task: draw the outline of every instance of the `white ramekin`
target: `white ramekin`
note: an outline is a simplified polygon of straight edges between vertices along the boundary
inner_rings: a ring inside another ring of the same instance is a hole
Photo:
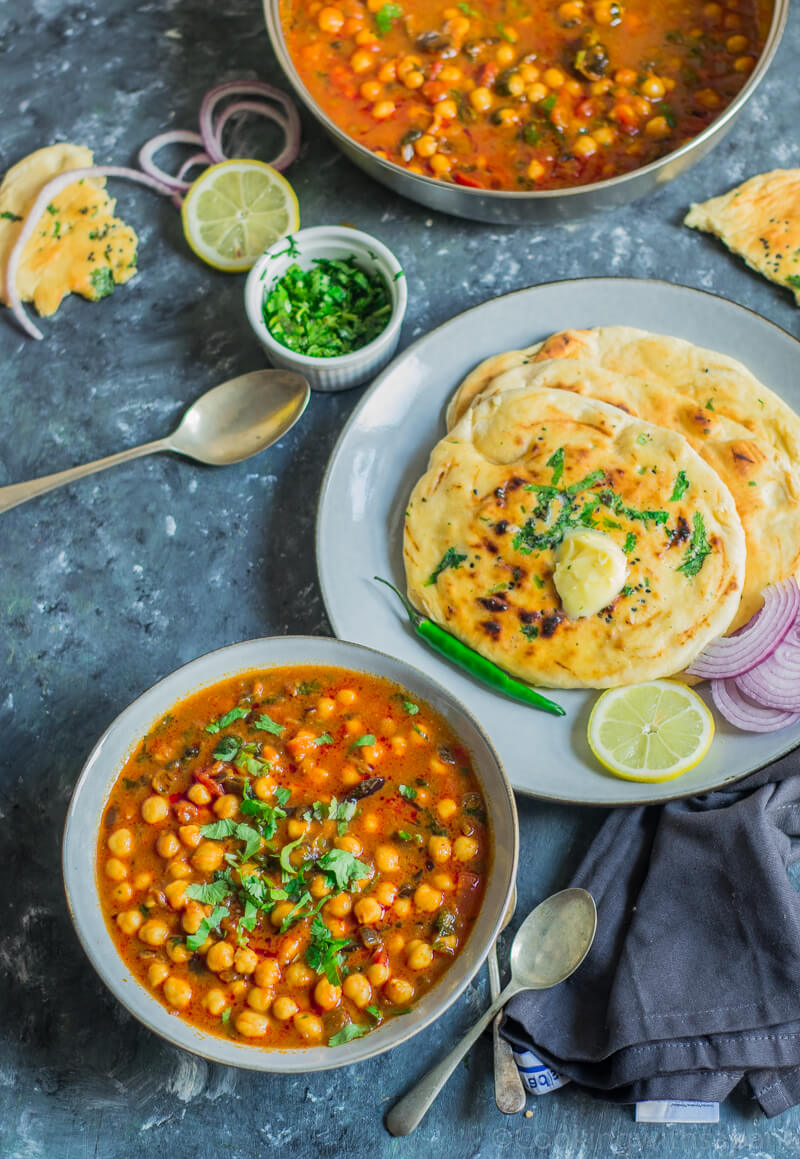
[[[245,289],[245,306],[248,319],[272,365],[296,371],[304,375],[313,390],[328,391],[344,390],[362,383],[374,376],[387,364],[396,350],[407,305],[407,291],[405,274],[393,253],[382,243],[367,233],[344,226],[319,226],[300,231],[276,243],[257,260],[248,276]],[[295,353],[275,340],[269,331],[263,317],[263,299],[265,294],[293,263],[310,270],[315,259],[343,259],[354,255],[358,265],[368,273],[379,273],[384,277],[392,297],[392,312],[387,326],[372,342],[349,354],[326,358],[312,357]]]

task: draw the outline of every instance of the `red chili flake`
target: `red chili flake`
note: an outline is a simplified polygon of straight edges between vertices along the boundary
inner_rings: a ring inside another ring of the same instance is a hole
[[[201,784],[214,796],[219,796],[223,795],[224,791],[217,782],[206,773],[202,771],[197,771],[193,773],[194,779]]]

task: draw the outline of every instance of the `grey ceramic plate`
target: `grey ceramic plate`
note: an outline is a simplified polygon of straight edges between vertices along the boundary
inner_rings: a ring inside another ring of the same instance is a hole
[[[517,868],[518,830],[514,798],[492,746],[471,716],[450,695],[422,673],[387,655],[326,637],[275,637],[247,641],[206,654],[168,675],[132,703],[112,723],[94,747],[76,785],[67,816],[63,842],[63,871],[68,904],[81,943],[97,972],[119,1001],[140,1021],[172,1043],[219,1063],[258,1070],[301,1074],[355,1063],[389,1050],[431,1024],[459,996],[477,972],[498,934],[513,889]],[[323,1046],[297,1050],[279,1050],[206,1034],[168,1011],[127,969],[107,929],[99,903],[96,881],[96,841],[107,799],[122,766],[138,742],[175,703],[198,690],[242,671],[294,664],[317,664],[372,673],[403,685],[436,709],[460,736],[472,756],[475,771],[488,804],[494,854],[485,897],[467,943],[445,975],[405,1017],[390,1019],[375,1032],[333,1049]]]
[[[594,760],[585,741],[588,714],[597,694],[577,691],[552,694],[568,710],[566,718],[553,718],[526,708],[487,689],[434,654],[415,636],[394,596],[370,577],[381,574],[403,588],[402,519],[408,494],[425,468],[430,449],[444,432],[444,408],[454,388],[473,366],[495,352],[526,346],[562,328],[622,324],[681,337],[737,358],[800,411],[800,343],[778,327],[746,309],[705,292],[651,280],[604,278],[566,281],[533,287],[489,301],[452,319],[412,345],[382,373],[354,411],[332,455],[322,489],[317,523],[317,559],[321,586],[330,622],[338,636],[376,646],[429,672],[472,710],[493,738],[515,789],[532,795],[569,802],[604,805],[655,802],[708,790],[752,772],[800,743],[800,724],[767,736],[737,731],[717,715],[717,735],[709,753],[697,768],[676,781],[650,785],[622,781],[603,771]]]

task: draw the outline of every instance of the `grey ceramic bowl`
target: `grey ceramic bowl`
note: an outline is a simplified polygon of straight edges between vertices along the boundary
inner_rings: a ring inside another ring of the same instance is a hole
[[[374,650],[332,638],[300,636],[249,640],[199,657],[154,685],[120,714],[95,745],[78,780],[68,812],[63,841],[63,870],[68,906],[81,943],[102,980],[132,1015],[171,1043],[216,1062],[263,1071],[301,1073],[357,1063],[395,1047],[430,1025],[456,1000],[480,968],[501,927],[515,882],[518,854],[518,824],[513,793],[491,743],[473,717],[439,685],[413,667]],[[285,665],[314,663],[371,673],[394,681],[427,702],[444,717],[468,749],[487,804],[493,851],[492,865],[483,904],[466,945],[442,979],[406,1016],[392,1019],[371,1034],[341,1046],[279,1051],[221,1038],[205,1033],[172,1014],[129,973],[110,936],[100,908],[96,879],[96,840],[108,795],[127,757],[153,724],[180,699],[239,672]]]
[[[263,0],[267,28],[276,56],[296,94],[348,158],[370,176],[398,193],[432,209],[466,218],[503,224],[542,223],[574,220],[596,211],[612,209],[637,199],[674,179],[702,159],[713,146],[722,140],[764,77],[779,45],[788,14],[789,0],[775,0],[770,26],[762,53],[749,79],[732,102],[702,133],[680,148],[641,168],[614,178],[570,189],[523,192],[475,190],[416,174],[398,165],[382,159],[348,135],[329,118],[306,88],[295,67],[287,48],[280,20],[280,0]]]

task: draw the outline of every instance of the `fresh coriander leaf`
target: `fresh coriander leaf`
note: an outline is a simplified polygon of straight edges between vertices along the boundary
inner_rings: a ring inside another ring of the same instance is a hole
[[[285,727],[272,720],[268,714],[264,713],[259,716],[257,720],[253,722],[253,727],[260,730],[265,731],[274,735],[279,736],[285,731]]]
[[[230,819],[221,819],[215,822],[210,823],[201,827],[200,832],[201,836],[214,840],[221,840],[227,837],[235,835],[237,827],[237,823]]]
[[[647,444],[653,437],[647,433],[643,432],[637,436],[636,441],[638,445],[643,446]]]
[[[224,714],[216,720],[205,726],[205,731],[212,734],[218,733],[222,728],[226,727],[238,719],[241,719],[247,716],[250,710],[249,708],[236,707]]]
[[[381,1018],[381,1013],[379,1009],[373,1005],[368,1005],[365,1009],[371,1016],[377,1020]]]
[[[689,488],[690,483],[685,471],[680,470],[677,475],[672,493],[670,496],[670,501],[676,501],[680,500]]]
[[[365,734],[358,738],[354,743],[352,747],[355,748],[374,745],[376,740],[375,736],[372,734]]]
[[[114,279],[110,268],[106,266],[93,269],[90,275],[90,280],[94,293],[94,300],[100,300],[112,294],[114,290]]]
[[[412,723],[412,727],[414,731],[418,733],[423,739],[427,740],[428,736],[416,723]]]
[[[57,208],[54,204],[50,203],[46,206],[47,213],[54,215],[58,212]]]
[[[410,801],[416,799],[417,795],[417,790],[409,785],[401,784],[398,790],[401,796]]]
[[[235,758],[233,763],[237,769],[254,777],[258,777],[271,768],[270,762],[261,760],[246,753],[242,750]]]
[[[591,487],[596,483],[604,479],[606,473],[601,469],[597,469],[575,483],[566,488],[566,492],[568,496],[574,496]]]
[[[225,1024],[229,1023],[231,1015],[231,1008],[227,1006],[221,1015],[221,1021]]]
[[[403,700],[403,706],[404,710],[408,715],[413,716],[417,715],[419,712],[419,707],[414,703],[408,700]]]
[[[530,640],[538,639],[539,635],[539,629],[537,625],[531,624],[523,624],[519,630]]]
[[[683,561],[676,570],[680,571],[688,578],[696,576],[702,568],[706,556],[713,551],[707,537],[703,517],[699,512],[694,516],[693,525],[693,533]]]
[[[481,15],[479,11],[462,0],[457,5],[457,6],[461,12],[470,17],[475,18],[480,18]]]
[[[533,575],[532,578],[535,585],[539,590],[543,589],[544,583],[542,579],[537,575]]]
[[[241,856],[241,860],[246,861],[260,848],[261,840],[261,835],[258,831],[243,823],[237,823],[230,819],[220,819],[219,821],[202,826],[200,830],[201,836],[214,840],[220,840],[232,836],[245,842],[245,848]]]
[[[335,884],[339,891],[347,889],[351,882],[370,877],[370,868],[348,851],[334,848],[330,850],[317,860],[317,864],[323,871]]]
[[[800,289],[800,275],[796,274],[786,276],[785,282],[794,289]],[[762,400],[758,400],[759,402]]]
[[[0,219],[7,220],[14,222],[18,222],[23,220],[23,217],[6,210],[0,213]]]
[[[629,597],[635,593],[636,589],[633,585],[624,585],[621,590],[621,594],[626,597]]]
[[[413,834],[405,829],[401,829],[397,831],[397,837],[404,842],[412,842],[421,846],[423,843],[423,839],[420,833]]]
[[[705,405],[705,409],[711,411],[715,410],[712,399],[708,399]]]
[[[313,680],[308,682],[302,682],[299,684],[297,689],[298,695],[303,696],[318,695],[322,690],[322,686],[320,682],[316,680]]]
[[[278,787],[275,791],[275,796],[278,802],[281,807],[285,806],[291,797],[291,792],[288,788],[282,787]]]
[[[239,824],[237,827],[236,837],[245,842],[245,847],[241,855],[241,860],[244,862],[248,861],[260,848],[261,844],[261,834],[255,829],[245,824]]]
[[[546,462],[546,466],[552,468],[552,473],[551,486],[556,488],[563,474],[564,466],[565,451],[564,447],[559,447]]]
[[[347,938],[337,939],[332,936],[331,932],[319,916],[315,914],[311,926],[311,939],[305,954],[307,964],[318,974],[324,974],[332,985],[341,985],[340,968],[342,964],[341,950],[351,944],[351,940]]]
[[[611,530],[621,530],[622,526],[621,524],[613,520],[604,517],[601,522],[604,528]]]
[[[334,743],[332,736],[326,732],[315,738],[314,743],[317,746],[326,745],[330,745]]]
[[[186,886],[185,895],[204,904],[217,905],[230,895],[232,891],[229,882],[223,878],[209,883],[191,883]]]
[[[637,541],[636,536],[633,532],[628,532],[623,546],[623,551],[626,555],[631,553],[635,549]]]
[[[385,3],[375,14],[375,22],[378,32],[381,37],[386,36],[389,32],[393,23],[401,18],[403,14],[403,10],[397,3]]]
[[[430,586],[436,583],[440,574],[449,568],[458,569],[467,558],[467,554],[458,552],[454,547],[449,547],[438,564],[425,582],[424,586]]]
[[[297,902],[282,921],[279,932],[284,934],[294,921],[301,915],[300,912],[305,905],[312,900],[309,891],[303,891]],[[308,916],[307,914],[301,916]]]
[[[225,735],[218,743],[213,752],[214,759],[225,762],[232,762],[238,755],[243,743],[242,739],[235,735]]]
[[[257,923],[259,907],[250,897],[245,898],[244,912],[239,924],[246,930],[252,932],[255,928]]]
[[[297,872],[289,860],[289,858],[294,849],[298,847],[303,841],[303,836],[296,840],[284,845],[281,851],[279,859],[280,865],[284,872],[292,876]]]
[[[211,915],[203,919],[197,931],[186,938],[186,947],[192,952],[196,952],[204,943],[211,932],[219,930],[222,919],[229,916],[227,908],[223,906],[216,906]]]
[[[343,1029],[332,1036],[328,1041],[328,1045],[331,1047],[342,1045],[352,1040],[363,1036],[369,1032],[371,1028],[353,1023],[349,1023],[343,1027]]]
[[[244,783],[243,796],[240,808],[244,815],[256,817],[262,823],[262,832],[265,839],[270,840],[275,834],[277,827],[277,822],[286,816],[285,810],[279,807],[275,807],[254,797],[249,783]],[[276,799],[280,790],[276,790]]]

